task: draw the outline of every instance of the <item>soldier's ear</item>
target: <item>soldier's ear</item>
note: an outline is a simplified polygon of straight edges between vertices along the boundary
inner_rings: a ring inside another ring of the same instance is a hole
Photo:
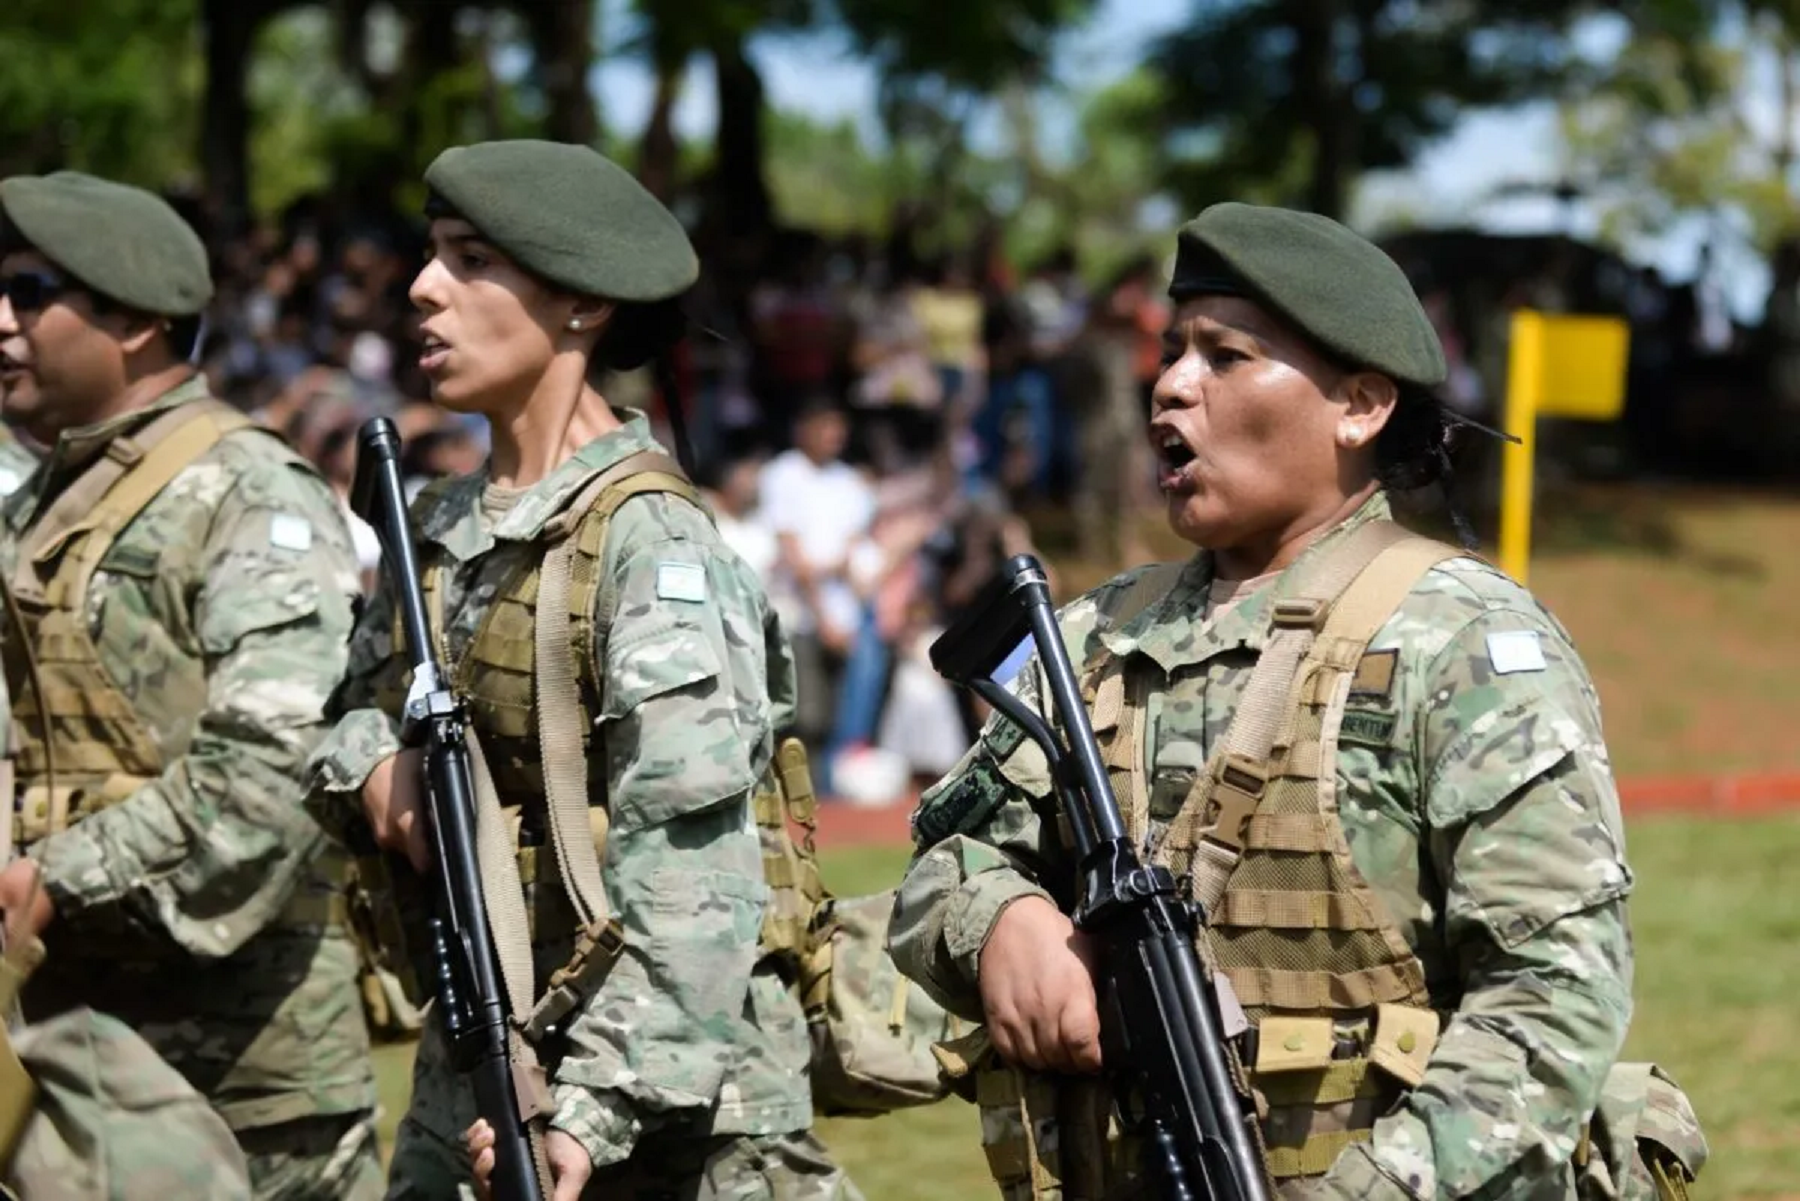
[[[1337,421],[1336,442],[1348,451],[1371,446],[1387,423],[1398,401],[1398,389],[1393,380],[1382,374],[1371,372],[1355,372],[1344,377],[1336,390],[1343,407]]]
[[[108,316],[108,323],[118,339],[121,349],[128,355],[143,353],[158,337],[172,337],[173,323],[169,318],[125,310],[118,310]]]

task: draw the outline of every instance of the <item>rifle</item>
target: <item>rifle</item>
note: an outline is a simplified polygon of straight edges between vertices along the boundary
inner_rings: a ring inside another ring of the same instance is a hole
[[[433,915],[428,921],[436,1001],[455,1069],[471,1078],[479,1114],[495,1130],[495,1169],[490,1183],[497,1201],[542,1201],[544,1194],[509,1055],[510,1013],[490,929],[477,859],[472,765],[465,735],[468,721],[461,702],[445,683],[444,667],[435,660],[399,464],[401,441],[391,420],[375,417],[360,428],[351,508],[376,530],[384,550],[383,561],[392,585],[414,670],[401,721],[403,742],[423,748],[427,823],[432,855],[429,884]]]
[[[929,651],[933,667],[950,682],[968,688],[1020,726],[1047,756],[1057,797],[1073,831],[1079,888],[1074,923],[1099,939],[1107,971],[1101,986],[1102,1047],[1105,1067],[1121,1123],[1143,1139],[1146,1175],[1167,1201],[1269,1201],[1267,1176],[1250,1127],[1256,1118],[1243,1106],[1228,1067],[1216,999],[1194,945],[1205,920],[1197,905],[1181,900],[1167,868],[1144,864],[1126,832],[1059,627],[1043,568],[1032,555],[1009,558],[998,577]],[[1027,636],[1032,639],[1058,719],[1069,740],[1065,748],[1047,721],[990,677]]]

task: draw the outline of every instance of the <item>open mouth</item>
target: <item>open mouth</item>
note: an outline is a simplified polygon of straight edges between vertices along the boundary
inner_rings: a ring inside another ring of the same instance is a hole
[[[424,337],[421,353],[419,359],[419,365],[422,370],[429,372],[442,367],[446,360],[450,349],[449,344],[435,335],[427,333]]]
[[[1152,441],[1157,460],[1159,484],[1165,489],[1178,486],[1186,476],[1196,457],[1195,452],[1176,430],[1167,427],[1153,431]]]

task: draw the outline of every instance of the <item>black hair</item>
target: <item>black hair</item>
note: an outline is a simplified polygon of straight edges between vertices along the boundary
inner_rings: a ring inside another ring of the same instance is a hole
[[[658,301],[645,303],[619,303],[601,334],[593,355],[593,364],[603,370],[624,372],[636,369],[670,353],[686,335],[688,322],[681,295]]]
[[[1397,401],[1375,444],[1376,476],[1381,485],[1390,491],[1411,492],[1435,485],[1441,494],[1451,522],[1463,547],[1473,550],[1478,542],[1455,496],[1454,452],[1461,423],[1430,391],[1401,383]]]
[[[824,389],[811,389],[802,393],[789,410],[791,421],[795,424],[814,416],[826,414],[848,415],[846,407],[831,391]]]

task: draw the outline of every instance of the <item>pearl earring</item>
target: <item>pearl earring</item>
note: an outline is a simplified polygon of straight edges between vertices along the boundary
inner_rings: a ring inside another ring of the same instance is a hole
[[[568,328],[572,331],[579,331],[581,328],[581,324],[579,320],[571,319],[568,324]]]

